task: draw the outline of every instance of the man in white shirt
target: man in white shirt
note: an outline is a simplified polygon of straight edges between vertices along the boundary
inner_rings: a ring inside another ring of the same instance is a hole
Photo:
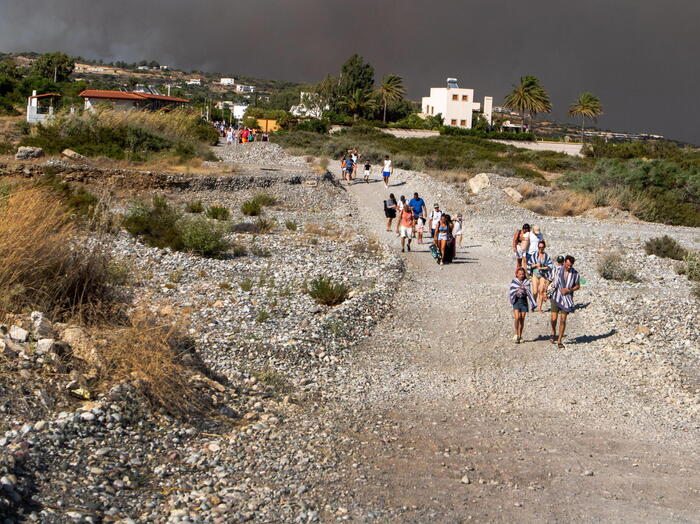
[[[435,229],[437,229],[439,225],[441,217],[443,213],[440,209],[438,203],[435,203],[433,211],[429,214],[429,220],[431,232],[431,238],[434,238]]]
[[[391,160],[388,155],[384,158],[383,176],[383,180],[386,188],[390,187],[389,186],[389,179],[393,172],[393,164]]]

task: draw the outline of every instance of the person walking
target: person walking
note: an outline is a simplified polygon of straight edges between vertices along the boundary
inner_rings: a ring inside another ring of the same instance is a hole
[[[535,231],[539,231],[539,226],[532,226],[527,236],[528,240],[528,246],[526,258],[527,258],[527,264],[526,268],[528,271],[528,275],[531,275],[529,268],[538,252],[538,244],[540,240],[539,236],[537,235]]]
[[[441,214],[438,225],[434,230],[433,239],[439,250],[440,254],[440,265],[444,265],[445,254],[450,234],[450,227],[446,215]]]
[[[351,183],[353,172],[355,168],[355,165],[353,160],[352,157],[347,157],[346,160],[345,168],[346,174],[346,179],[349,185]]]
[[[414,225],[417,221],[418,217],[422,216],[425,217],[427,212],[425,201],[421,198],[420,198],[418,193],[414,192],[413,198],[409,202],[409,206],[413,209]]]
[[[431,237],[435,237],[435,231],[439,224],[443,213],[440,209],[439,204],[435,202],[433,209],[428,217]]]
[[[384,210],[387,221],[386,231],[392,231],[392,222],[395,217],[397,212],[398,204],[395,197],[393,193],[389,194],[389,199],[384,201]]]
[[[414,226],[412,209],[408,205],[404,205],[399,212],[400,233],[401,243],[401,251],[404,252],[404,244],[407,239],[407,248],[410,253],[411,249],[411,242],[413,235],[413,226]]]
[[[390,178],[393,173],[393,165],[392,161],[388,155],[386,155],[384,160],[383,173],[383,180],[386,188],[390,187],[389,186],[389,182]]]
[[[400,215],[403,211],[409,207],[407,201],[406,203],[406,198],[403,194],[402,196],[401,194],[399,202],[397,204],[397,213],[400,218]],[[400,220],[397,220],[396,229],[396,235],[399,236],[400,226]]]
[[[527,268],[527,253],[528,253],[530,237],[529,238],[530,229],[530,225],[526,223],[520,229],[515,232],[512,243],[512,247],[516,263],[516,267],[520,267]]]
[[[371,171],[371,164],[369,160],[367,160],[364,166],[364,181],[369,184],[369,179]]]
[[[455,244],[455,250],[457,247],[461,248],[462,244],[463,231],[462,230],[462,214],[458,214],[456,219],[453,223],[453,229],[452,233],[454,238]]]
[[[563,340],[566,328],[568,314],[574,310],[573,293],[580,288],[580,280],[579,273],[573,267],[575,260],[574,256],[568,255],[564,258],[564,264],[557,269],[553,276],[553,280],[555,287],[550,301],[551,307],[551,344],[557,343],[560,349],[564,348]],[[557,321],[559,323],[558,340],[557,337]]]
[[[232,127],[229,127],[227,131],[226,132],[226,141],[227,145],[232,145],[233,143],[234,136],[234,132]]]
[[[525,269],[521,267],[516,269],[515,274],[515,278],[511,281],[509,293],[510,302],[513,308],[515,333],[513,338],[514,342],[518,344],[522,342],[522,337],[526,315],[530,310],[534,310],[536,305],[531,291],[530,282],[527,278]]]
[[[419,216],[416,220],[415,225],[415,232],[417,240],[419,244],[423,244],[423,234],[425,230],[425,225],[426,221],[423,216]]]
[[[543,313],[542,305],[546,296],[547,289],[552,278],[553,264],[551,257],[545,252],[546,244],[544,240],[540,240],[537,245],[538,251],[531,260],[530,265],[530,269],[533,281],[532,288],[537,304],[537,311]]]

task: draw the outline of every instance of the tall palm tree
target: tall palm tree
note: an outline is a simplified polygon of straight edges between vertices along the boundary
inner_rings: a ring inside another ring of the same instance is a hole
[[[364,114],[375,109],[376,108],[376,104],[371,92],[358,88],[353,91],[350,95],[342,97],[338,102],[338,106],[346,110],[353,115],[353,120],[357,120],[360,114]]]
[[[507,108],[520,113],[524,126],[526,121],[526,116],[530,114],[530,123],[532,128],[534,115],[538,113],[549,113],[553,109],[548,94],[537,77],[531,75],[527,75],[520,78],[520,84],[513,86],[513,91],[505,98],[504,105]]]
[[[604,112],[599,98],[589,92],[582,92],[579,96],[575,103],[570,106],[569,111],[569,116],[582,116],[582,130],[581,134],[582,142],[585,142],[585,119],[590,117],[593,121]]]
[[[406,91],[403,85],[403,80],[401,76],[394,74],[388,74],[383,77],[380,87],[378,91],[378,95],[383,104],[383,122],[386,123],[387,108],[388,102],[401,100],[405,96]]]

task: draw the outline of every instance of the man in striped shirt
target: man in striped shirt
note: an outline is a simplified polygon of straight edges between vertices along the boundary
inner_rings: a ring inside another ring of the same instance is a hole
[[[563,342],[568,314],[573,311],[573,293],[580,288],[579,278],[579,274],[573,267],[575,260],[574,256],[568,255],[564,259],[564,264],[556,269],[553,276],[553,281],[555,289],[550,301],[551,309],[551,329],[552,327],[551,340],[552,344],[557,343],[560,349],[564,348]],[[559,323],[558,341],[557,339],[557,323]]]

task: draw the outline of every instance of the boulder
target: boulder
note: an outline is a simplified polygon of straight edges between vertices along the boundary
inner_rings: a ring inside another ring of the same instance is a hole
[[[469,187],[472,193],[477,194],[486,187],[490,186],[490,180],[488,174],[484,173],[479,173],[469,180]]]
[[[14,325],[9,328],[9,335],[12,340],[20,342],[24,342],[28,340],[29,333],[28,331],[18,326]]]
[[[507,187],[502,190],[516,203],[520,203],[523,199],[523,196],[515,189],[511,187]]]
[[[36,311],[31,313],[31,332],[36,340],[43,338],[52,338],[56,336],[56,333],[51,322],[40,312]]]
[[[62,151],[62,155],[70,159],[75,160],[82,160],[86,158],[82,155],[70,149],[65,149]]]
[[[95,345],[85,330],[79,327],[68,327],[61,332],[60,339],[71,347],[71,351],[73,356],[81,359],[93,364],[97,364],[99,361]]]
[[[37,341],[36,348],[37,353],[41,354],[45,354],[52,350],[55,344],[55,340],[51,338],[42,338]]]
[[[20,160],[24,160],[38,158],[43,156],[44,152],[42,148],[36,147],[22,146],[18,148],[18,149],[15,155],[15,159]]]

